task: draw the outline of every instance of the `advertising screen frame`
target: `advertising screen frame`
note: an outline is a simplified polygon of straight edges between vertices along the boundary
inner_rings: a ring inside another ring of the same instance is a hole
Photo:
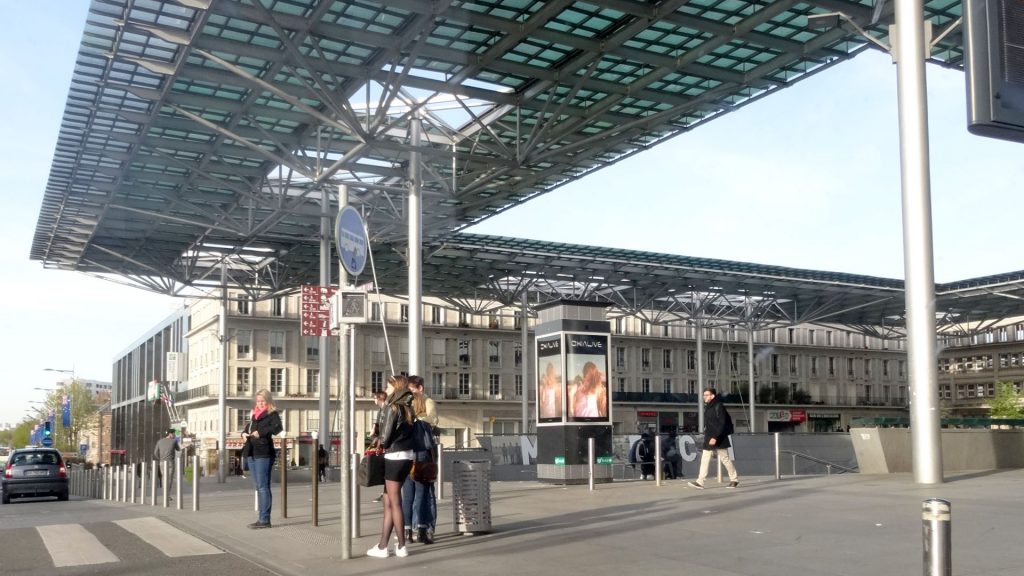
[[[537,337],[535,347],[535,357],[537,361],[536,372],[536,406],[535,415],[538,426],[561,424],[565,422],[566,407],[565,402],[565,395],[563,342],[561,333],[544,334]],[[545,403],[546,395],[551,395],[550,400]],[[549,366],[552,373],[548,374]],[[549,379],[554,379],[553,384]]]
[[[609,351],[610,337],[608,333],[564,332],[564,391],[566,421],[570,423],[596,424],[609,425],[612,421],[612,404],[608,381]],[[592,393],[586,395],[591,398],[576,398],[582,386],[593,387]]]

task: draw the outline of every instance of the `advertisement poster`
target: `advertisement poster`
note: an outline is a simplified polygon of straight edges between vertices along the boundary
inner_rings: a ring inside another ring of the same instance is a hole
[[[607,378],[608,335],[578,334],[567,333],[566,338],[566,352],[567,382],[566,393],[568,422],[591,422],[610,423],[610,407]]]
[[[561,338],[560,334],[548,337],[537,338],[537,372],[538,376],[537,405],[537,423],[563,423],[564,406]]]

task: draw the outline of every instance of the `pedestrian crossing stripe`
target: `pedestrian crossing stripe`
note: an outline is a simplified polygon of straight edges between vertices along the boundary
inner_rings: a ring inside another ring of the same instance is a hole
[[[50,555],[55,567],[98,564],[118,562],[119,558],[102,545],[96,537],[79,524],[64,524],[58,525],[40,526],[36,528],[42,539]]]
[[[100,542],[98,538],[80,524],[60,524],[35,527],[56,568],[71,566],[90,565],[120,562],[120,558]],[[223,550],[178,529],[155,517],[134,518],[136,519],[118,520],[113,522],[128,532],[146,542],[166,556],[174,558],[188,556],[223,554]]]
[[[155,517],[143,517],[134,519],[120,520],[113,522],[145,541],[164,554],[169,557],[177,557],[220,554],[224,552],[208,543],[178,529]]]

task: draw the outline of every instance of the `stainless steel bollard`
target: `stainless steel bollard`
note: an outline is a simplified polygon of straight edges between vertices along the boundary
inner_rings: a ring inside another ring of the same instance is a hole
[[[438,459],[438,475],[436,481],[437,486],[436,497],[438,501],[444,501],[445,497],[444,482],[444,459],[443,444],[438,443],[437,449]]]
[[[924,576],[951,576],[951,506],[949,501],[935,498],[923,501],[922,512]]]
[[[168,475],[169,473],[168,460],[160,460],[161,472],[162,504],[164,508],[168,507],[169,500]]]
[[[174,458],[174,481],[176,504],[176,510],[182,510],[182,484],[184,477],[184,454],[179,452]]]
[[[588,438],[588,476],[589,490],[592,491],[595,489],[595,438]]]
[[[147,481],[148,475],[147,473],[148,467],[144,461],[139,463],[141,470],[140,493],[140,503],[144,506],[146,503],[146,495]]]
[[[193,472],[192,491],[192,511],[199,511],[200,507],[199,498],[199,456],[194,454],[192,468]]]
[[[150,493],[151,497],[150,500],[152,506],[157,506],[157,496],[158,464],[154,459],[151,463],[151,472]]]
[[[663,471],[661,440],[661,434],[655,434],[655,485],[660,487],[662,484]]]

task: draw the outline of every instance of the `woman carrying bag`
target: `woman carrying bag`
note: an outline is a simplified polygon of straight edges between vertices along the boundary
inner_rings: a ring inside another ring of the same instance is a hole
[[[415,418],[412,406],[413,397],[405,376],[398,375],[389,378],[386,390],[388,394],[383,407],[380,429],[380,446],[385,450],[385,489],[384,493],[382,530],[379,543],[367,551],[367,556],[386,559],[390,553],[389,542],[393,530],[397,540],[395,557],[408,557],[405,538],[401,494],[401,486],[410,473],[415,455],[412,428],[412,424]]]

